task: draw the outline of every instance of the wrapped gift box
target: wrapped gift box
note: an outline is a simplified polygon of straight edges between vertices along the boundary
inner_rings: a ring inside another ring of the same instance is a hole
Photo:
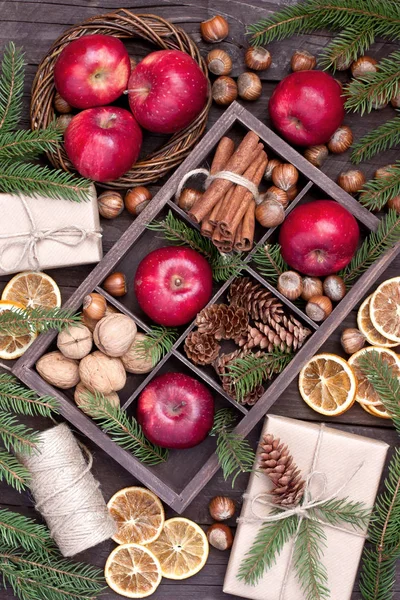
[[[99,262],[102,257],[102,240],[95,186],[91,186],[89,200],[81,203],[64,200],[56,200],[41,196],[29,197],[22,195],[0,194],[0,274],[9,274],[27,270],[40,270]]]
[[[320,433],[321,425],[270,415],[266,420],[261,437],[267,433],[279,438],[288,448],[305,480],[311,470],[319,438],[321,434],[319,452],[316,459],[315,470],[326,475],[326,489],[323,497],[328,497],[341,488],[355,470],[360,466],[358,471],[338,494],[338,498],[347,498],[353,501],[359,501],[372,508],[374,503],[388,448],[385,443],[327,427]],[[226,574],[223,592],[255,600],[279,600],[291,550],[291,542],[287,543],[278,557],[274,566],[262,576],[255,586],[248,585],[237,578],[241,562],[249,550],[263,522],[255,522],[252,507],[252,499],[259,494],[270,491],[274,485],[266,475],[254,470],[250,478]],[[323,552],[322,561],[328,572],[328,586],[330,590],[330,598],[337,600],[349,600],[351,595],[365,539],[346,531],[340,531],[329,526],[324,526],[327,542]],[[297,579],[295,571],[291,567],[286,581],[284,600],[302,600],[304,596]],[[272,509],[267,506],[257,503],[257,514],[268,516]],[[313,483],[310,487],[311,496],[317,493]],[[258,468],[260,449],[257,453],[255,469]],[[241,520],[249,519],[254,522],[245,522]],[[342,525],[348,529],[352,527]]]

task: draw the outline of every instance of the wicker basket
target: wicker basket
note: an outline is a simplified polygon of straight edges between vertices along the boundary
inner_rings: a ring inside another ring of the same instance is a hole
[[[40,62],[32,87],[31,110],[31,127],[36,130],[47,127],[55,118],[53,103],[55,91],[53,72],[58,56],[66,45],[77,38],[89,34],[99,34],[112,35],[119,38],[140,38],[150,42],[161,49],[174,49],[187,52],[198,64],[207,77],[207,68],[197,46],[184,30],[158,16],[145,14],[137,15],[123,8],[117,11],[91,18],[69,29],[55,41],[45,58]],[[211,94],[209,93],[207,104],[195,120],[186,128],[173,135],[166,144],[135,164],[125,175],[114,181],[103,185],[108,188],[127,188],[156,181],[182,162],[190,152],[201,136],[205,128],[211,103]],[[71,164],[62,145],[57,151],[48,154],[49,159],[53,165],[66,171],[71,171]]]

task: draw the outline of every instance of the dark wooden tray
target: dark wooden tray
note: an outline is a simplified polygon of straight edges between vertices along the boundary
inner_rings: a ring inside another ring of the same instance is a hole
[[[138,306],[133,291],[133,276],[140,261],[150,250],[168,244],[161,236],[146,229],[149,223],[166,215],[169,210],[192,226],[185,213],[178,208],[174,201],[174,195],[181,179],[188,171],[205,164],[221,137],[226,134],[241,137],[249,128],[257,133],[265,144],[268,155],[274,154],[293,164],[301,174],[299,195],[288,205],[287,213],[300,203],[317,198],[331,198],[343,205],[357,218],[363,236],[377,229],[380,220],[364,208],[359,203],[240,105],[234,102],[207,134],[105,257],[94,269],[65,305],[77,309],[82,305],[83,296],[95,290],[101,292],[112,305],[135,320],[140,331],[150,331],[151,323]],[[122,407],[129,414],[134,414],[135,400],[140,392],[155,375],[171,370],[186,372],[200,379],[213,390],[217,408],[224,406],[232,406],[238,417],[237,432],[245,436],[261,419],[298,373],[304,364],[311,358],[400,251],[400,243],[379,259],[358,280],[325,321],[319,325],[310,320],[300,307],[293,304],[277,292],[275,288],[257,272],[257,267],[252,260],[255,249],[246,256],[243,274],[258,281],[277,296],[286,306],[288,310],[309,326],[313,333],[282,373],[270,382],[265,393],[254,407],[248,408],[237,403],[224,392],[217,377],[211,368],[198,367],[189,361],[183,351],[183,340],[195,324],[180,329],[180,336],[169,353],[165,356],[150,374],[141,376],[128,374],[126,387],[119,393]],[[116,444],[87,416],[73,402],[73,390],[62,391],[46,383],[35,370],[35,362],[55,344],[56,332],[41,335],[22,357],[12,367],[12,372],[27,385],[41,393],[55,396],[60,402],[62,415],[74,426],[97,444],[177,512],[182,512],[219,468],[215,452],[215,438],[208,438],[201,444],[192,449],[171,451],[167,463],[152,467],[146,466]],[[129,285],[129,293],[118,301],[101,288],[101,283],[109,273],[117,269],[125,272]],[[259,228],[256,232],[256,243],[262,244],[276,239],[276,230]],[[213,297],[209,303],[220,302],[232,280],[215,285]]]

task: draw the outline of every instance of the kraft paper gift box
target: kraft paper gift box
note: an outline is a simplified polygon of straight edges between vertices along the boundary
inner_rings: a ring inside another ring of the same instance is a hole
[[[40,270],[84,264],[95,263],[102,259],[102,240],[95,186],[91,186],[89,200],[78,203],[66,200],[56,200],[38,195],[34,197],[12,194],[0,194],[0,274],[9,274],[27,270]]]
[[[271,433],[287,446],[304,479],[310,473],[319,440],[319,450],[313,470],[326,475],[326,486],[323,497],[329,497],[342,487],[337,497],[362,502],[369,508],[373,507],[388,448],[385,443],[334,429],[317,424],[299,421],[270,414],[266,420],[261,437],[267,433]],[[225,578],[223,592],[254,600],[303,600],[304,596],[292,565],[288,571],[283,596],[281,592],[291,552],[291,540],[286,544],[270,570],[266,571],[255,586],[248,585],[237,578],[241,563],[251,546],[263,522],[254,522],[255,517],[252,507],[252,499],[259,494],[270,491],[273,486],[269,478],[263,473],[254,470],[251,474]],[[331,600],[349,600],[351,595],[365,539],[346,531],[342,531],[323,525],[327,540],[321,559],[328,573],[328,586]],[[320,492],[322,477],[314,477],[309,489],[312,497]],[[260,517],[271,514],[271,507],[257,503],[256,512]],[[258,469],[260,449],[258,449],[255,465]],[[340,523],[342,527],[351,530],[351,526]],[[253,522],[245,522],[240,519],[248,519]]]

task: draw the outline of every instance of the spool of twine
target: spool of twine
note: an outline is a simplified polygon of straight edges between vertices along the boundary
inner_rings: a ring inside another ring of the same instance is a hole
[[[31,473],[31,489],[36,503],[35,507],[45,519],[55,542],[64,557],[70,557],[110,538],[116,531],[116,525],[109,513],[97,481],[90,472],[93,461],[91,453],[83,446],[85,457],[72,433],[65,423],[40,433],[40,452],[29,456],[19,456],[20,460]]]

